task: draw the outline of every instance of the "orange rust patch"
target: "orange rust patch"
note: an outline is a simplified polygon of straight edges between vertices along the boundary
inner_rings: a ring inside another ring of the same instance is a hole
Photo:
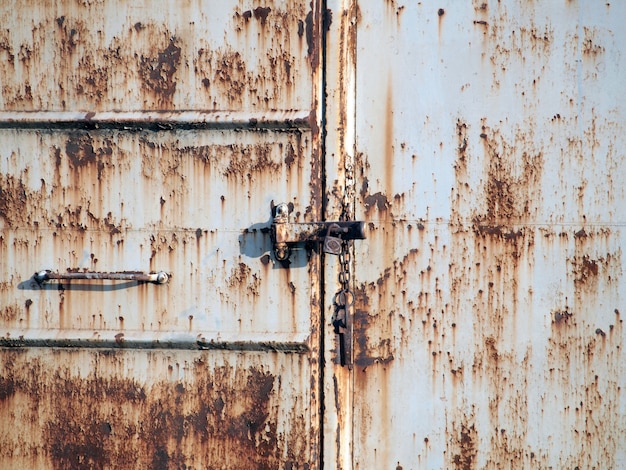
[[[385,195],[380,192],[373,194],[369,194],[369,181],[367,177],[364,177],[360,192],[361,197],[367,214],[369,215],[371,211],[375,208],[380,212],[386,211],[391,205],[386,195]]]
[[[460,430],[456,434],[453,443],[454,450],[452,460],[455,468],[461,470],[469,470],[475,467],[474,463],[476,459],[477,453],[476,443],[477,439],[477,432],[473,424],[469,425],[463,423]]]
[[[86,377],[77,377],[68,366],[50,370],[38,359],[30,360],[27,365],[15,359],[23,352],[4,352],[5,363],[0,385],[0,411],[16,401],[30,405],[14,408],[14,413],[41,430],[41,443],[36,455],[47,459],[51,468],[121,468],[132,462],[134,466],[146,468],[219,468],[225,464],[231,467],[268,469],[286,465],[300,465],[308,460],[304,425],[296,423],[288,435],[278,434],[275,412],[270,403],[277,393],[278,382],[274,375],[256,366],[235,369],[227,365],[210,368],[199,358],[186,366],[197,379],[184,381],[163,379],[147,384],[138,379],[119,376],[105,376],[95,372]],[[103,368],[106,364],[123,363],[122,354],[112,351],[103,351],[93,354],[93,360]],[[0,449],[0,457],[7,457],[8,448],[4,445]]]
[[[21,179],[16,178],[10,175],[0,174],[0,218],[10,227],[14,227],[25,224],[25,210],[29,198],[28,196],[29,192]]]
[[[139,65],[139,72],[145,87],[160,95],[165,102],[170,103],[176,90],[176,82],[174,78],[181,61],[181,47],[177,45],[177,39],[173,36],[166,47],[154,57],[150,57],[142,56]]]
[[[355,290],[354,329],[354,364],[360,367],[365,368],[376,363],[380,363],[385,364],[394,360],[393,352],[393,346],[390,337],[381,338],[377,341],[373,341],[369,336],[370,332],[376,331],[381,332],[381,328],[376,321],[376,317],[370,316],[368,306],[368,300],[365,286]],[[392,334],[388,331],[382,331],[383,334]]]

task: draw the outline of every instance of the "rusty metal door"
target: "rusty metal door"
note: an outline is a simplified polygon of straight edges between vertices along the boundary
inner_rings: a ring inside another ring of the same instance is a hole
[[[294,249],[289,262],[276,262],[268,232],[272,203],[293,203],[295,221],[314,221],[322,218],[321,101],[321,2],[276,0],[264,3],[250,0],[149,2],[141,1],[18,1],[0,6],[0,267],[0,466],[7,468],[313,468],[320,462],[320,266],[318,254]],[[141,277],[162,274],[157,283]]]
[[[356,310],[354,319],[353,467],[361,469],[502,468],[626,468],[626,333],[622,318],[626,309],[626,193],[623,185],[626,174],[626,7],[623,2],[563,1],[376,1],[360,1],[354,15],[355,115],[357,216],[372,225],[366,242],[355,245]]]

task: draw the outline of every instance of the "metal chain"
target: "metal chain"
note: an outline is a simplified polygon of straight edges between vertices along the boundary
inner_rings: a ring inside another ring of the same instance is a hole
[[[348,317],[350,309],[354,303],[354,294],[350,287],[351,279],[350,267],[351,263],[350,242],[346,240],[342,240],[342,249],[339,255],[340,271],[339,269],[338,280],[341,287],[335,295],[333,302],[335,311],[333,320],[334,332],[339,335],[339,345],[340,349],[339,353],[341,366],[346,366],[346,361],[345,334],[347,330]]]
[[[333,321],[334,332],[339,335],[339,353],[341,366],[346,366],[346,359],[345,334],[347,331],[348,317],[351,308],[354,303],[354,294],[351,288],[351,244],[349,240],[342,240],[342,248],[339,254],[339,261],[340,267],[338,275],[338,280],[340,288],[335,295],[333,303],[335,311]],[[353,216],[352,206],[352,202],[354,194],[354,176],[352,166],[346,163],[345,172],[345,185],[342,203],[342,209],[341,220],[352,220]]]
[[[351,263],[350,240],[342,240],[342,250],[339,255],[340,269],[338,276],[338,280],[342,288],[341,292],[346,292],[351,293],[350,285],[351,279],[351,271],[350,273]]]

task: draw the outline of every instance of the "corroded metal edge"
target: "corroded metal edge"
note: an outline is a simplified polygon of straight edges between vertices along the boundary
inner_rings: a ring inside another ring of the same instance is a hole
[[[103,348],[136,349],[197,350],[210,350],[264,352],[304,353],[310,352],[309,339],[303,335],[275,334],[256,337],[251,336],[213,337],[202,334],[170,334],[159,336],[139,332],[121,331],[94,332],[90,335],[80,330],[32,330],[26,331],[15,330],[6,332],[0,339],[0,347],[11,348],[27,348],[31,347],[48,348],[73,348],[94,349]]]
[[[57,129],[107,129],[140,130],[197,129],[256,129],[260,130],[271,129],[306,130],[312,127],[310,111],[283,111],[250,113],[238,112],[175,111],[92,112],[28,112],[0,112],[0,128]]]
[[[214,341],[204,342],[198,341],[197,343],[200,349],[215,350],[246,351],[282,352],[285,353],[308,353],[310,349],[307,343],[300,342],[258,341],[243,341],[221,342]]]
[[[182,340],[178,341],[142,340],[107,339],[103,340],[79,339],[21,338],[0,338],[0,348],[70,348],[93,349],[109,349],[113,348],[124,349],[156,349],[179,350],[213,350],[236,351],[265,352],[302,353],[308,353],[310,349],[308,344],[299,342],[264,341],[259,342],[251,341],[211,341],[207,342]]]

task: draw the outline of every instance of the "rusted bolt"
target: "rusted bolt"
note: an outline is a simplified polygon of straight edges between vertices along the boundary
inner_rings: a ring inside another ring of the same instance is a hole
[[[443,16],[445,14],[445,10],[443,8],[439,8],[438,12],[438,16]]]
[[[289,251],[287,245],[284,243],[280,243],[275,245],[275,255],[277,260],[282,261],[286,260],[287,259],[289,255]]]
[[[35,273],[34,277],[35,281],[39,284],[41,284],[49,279],[49,271],[45,270],[43,270],[36,273]]]
[[[288,217],[289,211],[288,205],[286,203],[282,203],[276,206],[275,219],[285,219]]]

